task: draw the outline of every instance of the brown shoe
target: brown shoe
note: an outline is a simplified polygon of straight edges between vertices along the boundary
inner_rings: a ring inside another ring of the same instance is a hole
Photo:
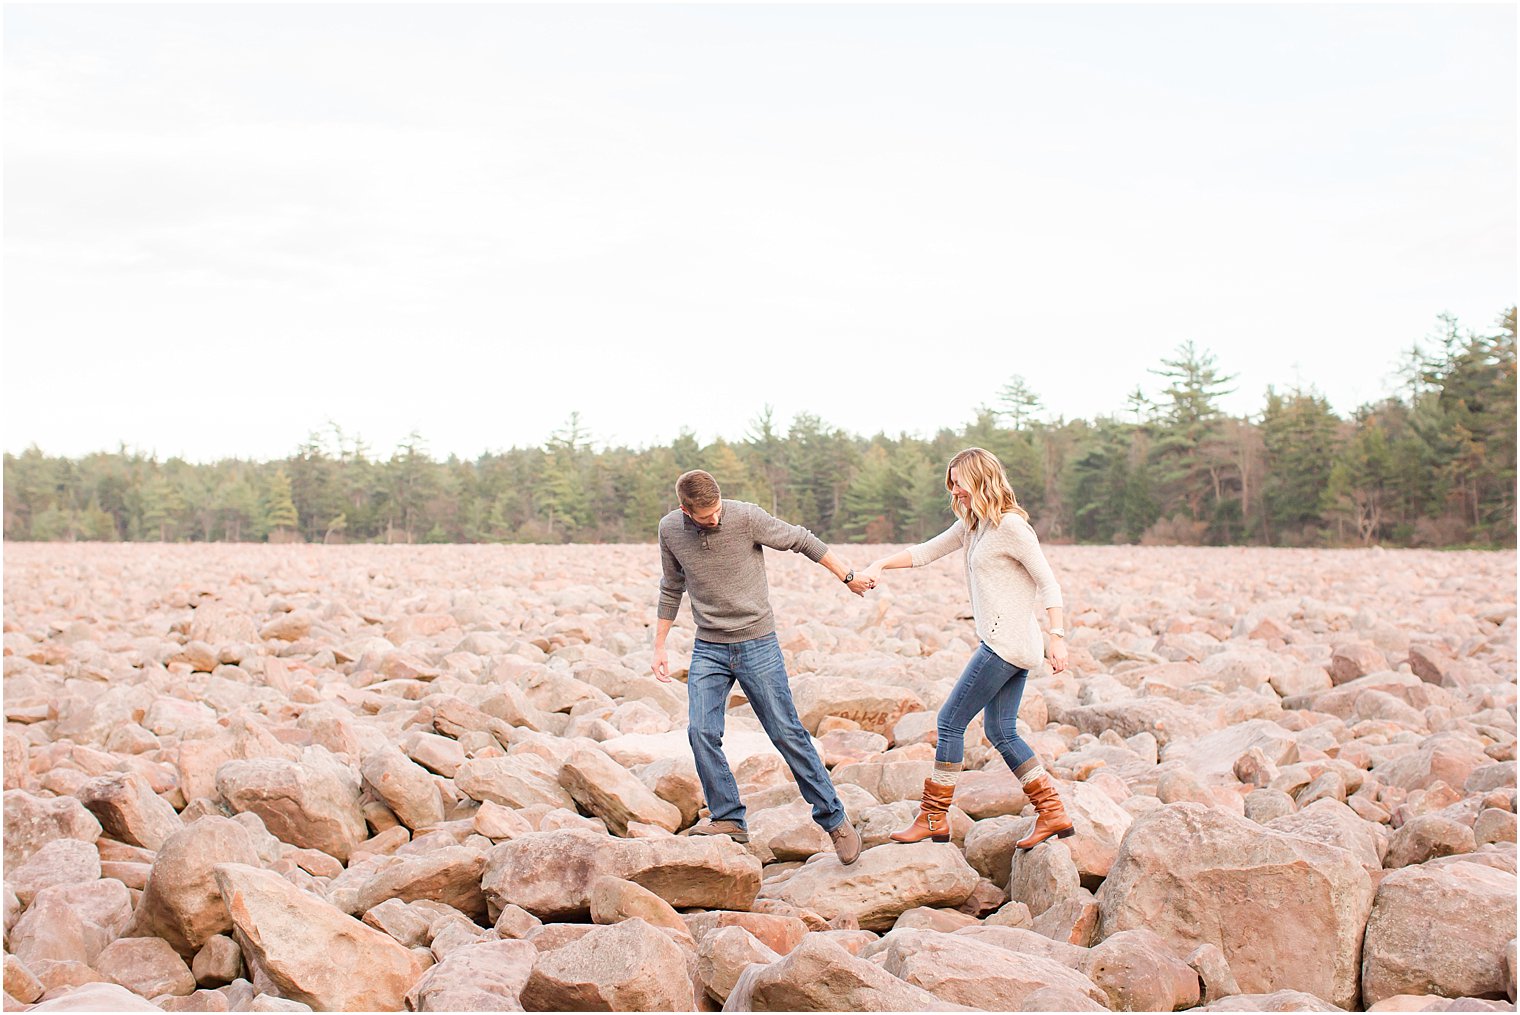
[[[747,831],[736,822],[725,820],[714,821],[707,817],[679,834],[686,836],[725,835],[739,843],[747,843],[749,839]]]
[[[932,839],[937,842],[950,842],[950,832],[947,812],[953,798],[954,786],[937,783],[930,779],[925,779],[920,812],[911,825],[904,829],[891,834],[890,838],[896,842],[911,843]]]
[[[861,851],[861,840],[859,834],[847,816],[846,819],[828,833],[832,839],[836,853],[842,864],[847,865],[853,864],[858,858]]]
[[[1025,793],[1036,809],[1036,822],[1030,836],[1016,843],[1015,849],[1029,849],[1051,836],[1064,837],[1073,835],[1073,825],[1067,816],[1053,781],[1047,774],[1040,776],[1024,786]]]

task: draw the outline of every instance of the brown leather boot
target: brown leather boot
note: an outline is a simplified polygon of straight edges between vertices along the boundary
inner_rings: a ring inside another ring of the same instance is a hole
[[[1065,837],[1073,834],[1073,825],[1067,816],[1053,781],[1047,774],[1040,776],[1024,786],[1025,793],[1036,809],[1036,822],[1030,836],[1016,843],[1015,849],[1029,849],[1052,836]]]
[[[920,812],[911,825],[891,835],[891,839],[898,842],[913,843],[932,838],[935,842],[949,842],[950,834],[947,812],[953,798],[954,785],[945,785],[926,778],[924,786]]]

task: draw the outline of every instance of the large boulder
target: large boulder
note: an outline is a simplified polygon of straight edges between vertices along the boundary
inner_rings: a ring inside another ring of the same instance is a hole
[[[778,954],[787,954],[808,932],[808,926],[803,920],[795,916],[774,913],[723,911],[688,913],[682,917],[687,928],[699,944],[706,935],[727,927],[739,927],[755,937],[758,941]]]
[[[1108,1000],[1102,990],[1086,976],[1059,961],[1033,952],[1020,953],[976,938],[928,930],[902,929],[887,934],[876,945],[868,946],[863,957],[877,956],[883,968],[906,982],[921,987],[945,1001],[991,1011],[1019,1011],[1033,992],[1052,987],[1072,990],[1101,1005]]]
[[[195,979],[183,958],[164,940],[157,938],[120,938],[105,947],[92,964],[101,974],[141,996],[150,999],[165,994],[182,996],[191,994],[196,988]]]
[[[590,895],[590,914],[594,924],[609,925],[636,918],[644,921],[654,927],[668,930],[685,944],[694,945],[695,941],[681,916],[663,899],[638,884],[618,878],[601,876],[592,884]]]
[[[45,843],[60,838],[71,838],[92,843],[100,837],[102,829],[99,820],[73,797],[40,797],[20,789],[5,791],[3,798],[4,810],[3,861],[6,872],[13,871]]]
[[[681,827],[695,823],[704,801],[700,780],[690,756],[682,758],[662,758],[640,767],[637,773],[640,780],[662,799],[676,806],[681,812]]]
[[[1080,970],[1088,949],[1056,940],[1024,927],[1014,927],[982,923],[962,928],[954,932],[955,937],[968,937],[1019,954],[1030,954],[1050,959],[1075,970]]]
[[[311,1006],[315,1010],[400,1010],[407,990],[420,978],[428,963],[393,939],[300,889],[276,874],[240,864],[218,864],[213,873],[232,921],[234,936],[252,973],[255,987]]]
[[[530,754],[474,758],[460,765],[453,780],[457,789],[475,800],[488,801],[507,807],[524,808],[538,805],[575,810],[575,799],[556,781],[558,772],[542,759]]]
[[[572,1010],[587,1011],[691,1011],[695,1008],[694,985],[688,972],[687,953],[662,931],[635,917],[611,926],[597,926],[578,939],[539,956],[521,992],[521,1002],[525,1009],[536,1011]]]
[[[703,936],[698,944],[698,974],[707,993],[720,1004],[725,1003],[739,977],[748,966],[755,963],[768,964],[777,960],[781,956],[740,926],[726,926],[715,929]]]
[[[590,893],[597,876],[606,875],[631,881],[650,890],[674,907],[749,910],[760,888],[761,864],[741,846],[724,837],[663,837],[657,840],[616,838],[579,828],[530,833],[490,849],[481,885],[494,912],[514,904],[544,920],[586,919],[590,912]]]
[[[99,852],[94,844],[71,838],[59,838],[44,844],[18,867],[5,870],[5,879],[23,905],[28,905],[40,890],[57,885],[86,883],[98,880],[101,875],[101,864]]]
[[[105,836],[130,844],[156,851],[167,838],[184,827],[173,806],[157,795],[143,776],[129,772],[113,772],[91,779],[80,787],[75,796],[99,819]]]
[[[427,828],[445,820],[442,798],[433,776],[394,745],[388,744],[366,755],[361,765],[361,774],[364,782],[396,815],[405,826],[414,831]]]
[[[1159,936],[1144,927],[1115,933],[1090,949],[1082,968],[1087,975],[1106,995],[1103,999],[1109,1009],[1119,1011],[1175,1011],[1196,1006],[1201,998],[1198,972],[1173,953]]]
[[[852,720],[865,730],[890,737],[893,728],[904,714],[925,710],[924,701],[911,690],[874,682],[828,675],[799,677],[793,682],[792,693],[798,715],[809,732],[816,734],[821,720],[830,715]]]
[[[789,804],[752,810],[747,814],[747,827],[749,834],[749,849],[764,863],[805,860],[815,854],[832,850],[832,839],[812,818],[811,806],[802,800]]]
[[[981,876],[998,884],[1005,884],[1010,876],[1015,844],[1028,835],[1035,819],[1010,816],[1000,816],[974,822],[964,841],[966,860]]]
[[[785,957],[771,963],[751,965],[742,972],[726,1000],[723,1011],[932,1011],[965,1010],[895,976],[873,962],[856,957],[839,944],[820,934],[810,934]]]
[[[430,968],[408,991],[405,998],[407,1009],[415,1011],[521,1011],[520,994],[527,981],[538,956],[538,950],[530,943],[518,939],[467,944],[453,950],[439,963]]]
[[[1265,719],[1252,719],[1194,739],[1174,741],[1167,744],[1161,755],[1161,762],[1179,762],[1206,784],[1235,784],[1234,766],[1241,757],[1257,749],[1271,765],[1283,765],[1297,762],[1299,758],[1298,744],[1292,733],[1276,723]]]
[[[262,820],[268,830],[283,842],[300,847],[320,850],[344,862],[368,833],[360,802],[360,774],[320,746],[307,748],[299,762],[268,758],[228,761],[216,771],[217,792],[235,812],[251,811]]]
[[[1417,749],[1376,765],[1370,774],[1381,783],[1411,791],[1428,788],[1437,782],[1445,782],[1448,786],[1461,787],[1475,770],[1492,762],[1483,749],[1483,744],[1473,738],[1457,732],[1441,732],[1422,740]]]
[[[630,820],[656,825],[672,832],[681,828],[682,816],[680,808],[661,798],[637,777],[602,751],[594,748],[582,748],[575,751],[565,763],[560,771],[560,782],[580,806],[602,818],[613,834],[626,836]]]
[[[1334,799],[1320,798],[1298,811],[1274,818],[1264,823],[1267,828],[1346,849],[1370,872],[1382,870],[1380,827],[1361,818],[1351,807]]]
[[[778,885],[762,889],[761,897],[778,899],[795,907],[812,910],[827,919],[854,918],[862,929],[887,931],[904,911],[922,906],[953,907],[963,903],[979,883],[979,876],[952,845],[927,842],[912,844],[890,843],[863,851],[855,864],[845,867],[831,854],[819,854]]]
[[[1507,988],[1506,953],[1516,933],[1516,896],[1514,875],[1479,863],[1459,862],[1408,867],[1389,872],[1380,882],[1366,930],[1362,967],[1362,999],[1369,1005],[1398,994],[1435,994],[1447,997],[1504,996]]]
[[[390,898],[408,902],[423,899],[437,901],[472,917],[485,916],[487,905],[480,884],[486,861],[482,851],[466,846],[447,846],[422,853],[395,857],[363,884],[353,898],[352,909],[339,905],[353,915],[360,915]],[[338,898],[329,899],[337,905]]]
[[[1075,895],[1081,886],[1079,872],[1064,841],[1058,838],[1049,838],[1029,849],[1016,851],[1012,859],[1008,891],[1011,898],[1025,903],[1036,918],[1061,900]]]
[[[1373,902],[1370,876],[1349,851],[1269,829],[1243,818],[1192,802],[1165,805],[1135,821],[1100,892],[1098,939],[1140,926],[1156,931],[1176,955],[1187,955],[1200,944],[1211,943],[1220,948],[1245,991],[1266,992],[1284,988],[1302,990],[1345,1008],[1354,1006],[1358,994],[1362,932]]]
[[[166,840],[155,857],[129,935],[162,937],[182,956],[191,957],[213,936],[227,932],[233,927],[212,871],[217,864],[229,863],[259,866],[259,858],[249,831],[237,821],[214,816],[201,817]]]
[[[27,1010],[38,1012],[160,1012],[165,1010],[116,983],[93,982],[55,992],[48,992],[54,995]]]
[[[1067,847],[1084,886],[1094,888],[1108,875],[1123,838],[1133,822],[1133,816],[1097,786],[1084,782],[1061,783],[1059,789],[1067,814],[1073,825],[1073,834],[1061,840]]]
[[[41,962],[75,962],[88,964],[128,926],[132,916],[130,891],[119,880],[103,879],[91,883],[54,886],[40,890],[9,934],[9,951],[35,971]]]
[[[1443,813],[1419,814],[1405,822],[1390,838],[1383,865],[1391,869],[1400,868],[1422,863],[1433,858],[1471,853],[1476,849],[1475,828]]]
[[[1082,732],[1097,735],[1111,729],[1120,737],[1127,738],[1143,732],[1152,734],[1162,747],[1174,740],[1198,738],[1221,728],[1223,724],[1219,717],[1207,711],[1164,697],[1154,696],[1130,700],[1090,704],[1067,709],[1059,715],[1059,720],[1077,727]]]

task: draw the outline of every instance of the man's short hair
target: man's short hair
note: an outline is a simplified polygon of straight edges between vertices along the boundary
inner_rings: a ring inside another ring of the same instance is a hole
[[[688,510],[709,508],[720,501],[721,493],[717,482],[711,474],[703,470],[698,469],[685,472],[678,479],[676,489],[680,505]]]

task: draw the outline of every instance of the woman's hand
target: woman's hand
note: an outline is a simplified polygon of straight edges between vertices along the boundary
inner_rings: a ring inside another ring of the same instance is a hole
[[[1052,637],[1050,641],[1049,657],[1051,664],[1051,668],[1054,673],[1060,673],[1068,667],[1068,653],[1065,639],[1060,637]]]
[[[858,577],[868,580],[873,588],[879,580],[883,570],[884,560],[878,560],[870,564],[862,571],[858,573]]]

